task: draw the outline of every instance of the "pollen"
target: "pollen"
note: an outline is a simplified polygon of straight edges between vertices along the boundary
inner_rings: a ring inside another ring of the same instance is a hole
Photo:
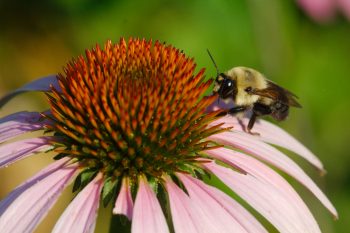
[[[217,146],[206,140],[209,135],[222,131],[218,126],[208,127],[209,123],[217,119],[217,112],[206,113],[205,109],[215,100],[216,96],[204,96],[212,81],[205,81],[203,68],[196,73],[196,64],[182,52],[172,46],[162,43],[130,38],[128,42],[123,39],[118,43],[107,42],[102,49],[99,45],[91,50],[86,50],[85,55],[77,58],[68,63],[61,74],[57,76],[60,87],[60,91],[52,87],[52,92],[47,94],[51,108],[51,115],[45,115],[55,123],[47,127],[62,140],[55,146],[61,157],[69,156],[76,159],[83,167],[102,172],[105,176],[117,178],[126,176],[135,179],[140,174],[152,177],[160,177],[165,174],[171,174],[175,172],[186,172],[194,166],[199,152]]]

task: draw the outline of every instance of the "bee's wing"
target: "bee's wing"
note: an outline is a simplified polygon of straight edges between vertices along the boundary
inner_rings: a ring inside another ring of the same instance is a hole
[[[267,87],[264,89],[259,89],[261,90],[256,89],[252,91],[254,95],[255,94],[260,96],[269,98],[274,100],[279,101],[289,106],[291,106],[301,108],[301,106],[296,99],[298,98],[296,95],[291,92],[287,90],[268,80],[267,81]]]

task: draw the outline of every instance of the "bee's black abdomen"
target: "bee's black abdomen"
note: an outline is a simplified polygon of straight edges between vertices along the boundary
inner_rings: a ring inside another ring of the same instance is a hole
[[[270,106],[263,104],[259,102],[256,102],[253,107],[253,111],[257,116],[268,115],[272,113],[272,110]]]
[[[279,101],[277,101],[271,105],[271,109],[272,111],[271,116],[275,119],[279,121],[285,120],[287,117],[289,113],[289,106]]]

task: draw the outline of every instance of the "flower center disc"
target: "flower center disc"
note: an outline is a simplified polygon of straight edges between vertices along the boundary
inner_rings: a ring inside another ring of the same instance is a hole
[[[127,44],[122,38],[118,44],[112,44],[109,40],[102,49],[98,46],[94,49],[86,51],[86,58],[81,56],[69,63],[64,70],[64,74],[58,75],[61,90],[54,90],[48,95],[52,113],[50,117],[54,122],[50,129],[63,140],[56,144],[61,157],[68,156],[76,158],[83,166],[102,171],[105,175],[117,177],[123,176],[134,177],[140,174],[159,178],[164,172],[169,174],[179,171],[186,171],[197,162],[199,152],[211,146],[204,138],[221,130],[217,127],[207,128],[208,124],[217,118],[217,112],[206,114],[205,108],[215,100],[216,96],[202,97],[210,85],[211,81],[204,82],[204,68],[198,74],[194,75],[196,64],[176,48],[156,42],[134,39],[130,39]]]

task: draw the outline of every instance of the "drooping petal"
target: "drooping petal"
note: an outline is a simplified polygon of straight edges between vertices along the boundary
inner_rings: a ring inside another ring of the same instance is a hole
[[[23,134],[27,132],[30,132],[42,129],[44,125],[48,123],[48,119],[43,119],[40,113],[38,112],[30,112],[22,111],[24,112],[19,112],[12,114],[0,119],[0,143],[1,143],[14,137]]]
[[[35,153],[46,151],[52,148],[52,146],[49,142],[53,137],[44,137],[32,138],[14,142],[0,146],[0,168],[8,165],[14,162],[27,157]]]
[[[200,220],[199,222],[198,216],[195,211],[193,207],[190,199],[185,192],[178,187],[169,177],[165,183],[165,184],[169,198],[171,213],[173,225],[176,233],[200,233],[205,232],[205,228],[204,230],[203,225]]]
[[[149,233],[160,232],[165,233],[169,232],[169,230],[163,213],[160,205],[155,194],[147,182],[146,178],[142,177],[139,181],[139,187],[136,198],[133,212],[131,233]]]
[[[234,171],[232,169],[221,166],[214,163],[208,163],[203,165],[217,176],[217,177],[242,198],[250,205],[263,215],[267,219],[281,232],[299,233],[310,232],[320,232],[320,229],[310,213],[304,209],[304,204],[301,202],[296,202],[295,195],[290,194],[292,189],[290,186],[286,191],[284,188],[289,186],[286,181],[283,185],[283,188],[275,186],[283,183],[282,178],[276,173],[269,179],[263,179],[260,174],[258,176],[249,173],[245,175]],[[249,162],[254,164],[246,164],[251,168],[258,169],[263,168],[264,170],[260,173],[266,172],[268,168],[264,169],[265,166],[256,160],[250,158]],[[274,172],[270,169],[267,176],[271,176]]]
[[[218,231],[219,233],[221,229],[215,229],[216,219],[220,216],[216,216],[208,222],[203,221],[202,214],[192,206],[201,204],[189,198],[175,183],[168,179],[165,183],[168,192],[173,224],[176,232],[213,232]],[[198,180],[194,179],[192,180],[205,192],[212,198],[235,219],[239,222],[246,231],[252,233],[267,232],[261,224],[246,210],[238,203],[226,194],[216,188],[209,186]],[[207,226],[207,224],[212,225],[214,226]]]
[[[248,232],[220,203],[207,192],[206,188],[201,187],[197,184],[198,180],[188,175],[177,174],[180,179],[183,183],[185,187],[189,194],[190,198],[193,203],[193,207],[195,208],[198,215],[202,220],[203,227],[209,232],[215,233],[230,232]]]
[[[34,112],[23,111],[15,113],[6,116],[0,119],[0,125],[5,123],[12,122],[19,122],[34,123],[38,122],[41,117],[41,116],[39,112]]]
[[[225,208],[227,212],[229,212],[248,232],[255,233],[263,232],[267,233],[267,231],[255,217],[244,208],[237,202],[225,193],[218,189],[205,184],[205,183],[198,180],[198,181],[195,182],[204,189],[205,189],[208,194],[212,196],[215,200]]]
[[[276,188],[282,190],[288,198],[290,198],[298,208],[302,210],[302,213],[306,215],[304,220],[312,220],[307,224],[311,226],[318,224],[314,220],[309,210],[303,201],[287,181],[283,179],[280,175],[270,168],[257,160],[245,154],[228,149],[224,148],[218,148],[213,150],[208,153],[222,161],[228,164],[232,163],[239,166],[243,168],[251,175],[258,179],[270,184]]]
[[[123,178],[123,179],[121,188],[113,210],[113,214],[122,214],[128,217],[129,221],[130,220],[132,219],[133,211],[133,201],[132,199],[130,187],[129,180],[127,177]]]
[[[56,75],[52,75],[38,79],[35,80],[7,94],[1,98],[0,99],[0,108],[13,98],[18,95],[25,92],[36,91],[41,91],[46,92],[51,90],[50,86],[52,85],[54,87],[58,90],[60,90],[60,88],[57,80]]]
[[[97,213],[99,205],[100,195],[103,184],[103,177],[101,173],[99,173],[74,199],[66,209],[59,219],[54,228],[52,233],[93,233],[95,228]]]
[[[287,156],[273,147],[260,141],[256,140],[249,135],[245,134],[233,133],[228,133],[224,132],[210,137],[214,141],[240,149],[260,159],[269,163],[285,172],[293,177],[297,180],[312,192],[331,213],[336,217],[337,213],[334,207],[328,199],[324,194],[314,182],[296,163]],[[216,150],[208,150],[208,154],[212,153],[212,152]]]
[[[0,203],[0,228],[2,233],[25,232],[33,232],[36,227],[54,204],[64,189],[70,182],[78,167],[78,164],[69,164],[67,159],[61,159],[41,171],[29,180],[19,186],[13,191],[3,200]]]
[[[255,139],[259,140],[279,146],[287,149],[299,155],[305,159],[321,171],[323,171],[323,165],[321,161],[308,149],[304,145],[298,141],[288,133],[281,128],[265,120],[259,119],[254,126],[254,132],[257,132],[261,135],[259,136],[246,135],[252,137]],[[243,129],[241,124],[248,125],[249,118],[245,118],[241,119],[241,123],[236,117],[226,116],[214,122],[215,124],[222,123],[226,123],[221,127],[227,127],[234,126],[234,131],[238,131],[243,132]]]

